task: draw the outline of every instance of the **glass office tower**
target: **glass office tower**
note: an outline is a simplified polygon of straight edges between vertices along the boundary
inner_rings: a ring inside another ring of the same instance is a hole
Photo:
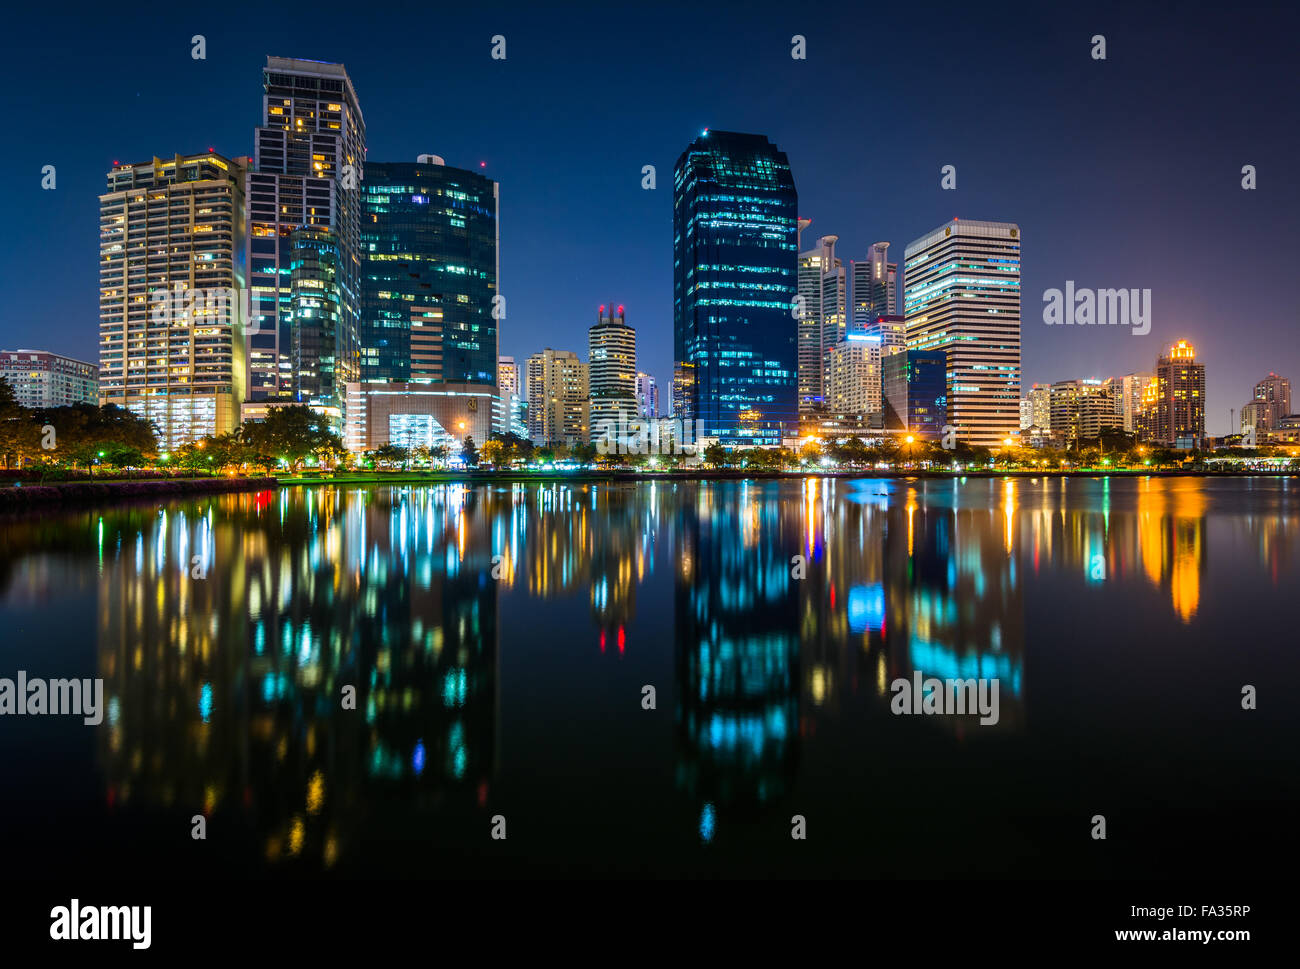
[[[362,382],[450,382],[496,385],[498,369],[498,326],[493,314],[493,298],[498,292],[498,183],[477,173],[446,166],[438,156],[423,155],[413,163],[367,163],[362,194]]]
[[[674,351],[678,373],[692,373],[682,404],[684,421],[702,421],[701,433],[727,446],[777,445],[797,432],[797,323],[793,311],[797,285],[798,216],[796,190],[786,155],[763,136],[706,130],[679,157],[674,171]]]

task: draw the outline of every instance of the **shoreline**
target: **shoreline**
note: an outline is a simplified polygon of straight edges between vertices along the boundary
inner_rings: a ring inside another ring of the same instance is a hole
[[[1195,478],[1300,477],[1300,470],[1200,471],[1174,470],[1029,470],[1023,469],[962,471],[913,470],[909,471],[827,470],[812,471],[731,470],[659,472],[566,471],[436,472],[405,472],[352,474],[346,473],[333,476],[280,477],[275,480],[282,487],[323,485],[422,484],[466,483],[473,484],[539,482],[612,483],[623,481],[773,480],[815,478],[876,479],[1047,478],[1141,478],[1148,477]]]

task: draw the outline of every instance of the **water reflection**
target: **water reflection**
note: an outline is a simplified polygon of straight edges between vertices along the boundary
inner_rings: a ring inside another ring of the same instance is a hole
[[[0,522],[0,620],[37,607],[61,582],[95,589],[99,675],[105,678],[106,717],[97,734],[105,809],[190,812],[239,819],[260,866],[362,866],[361,835],[399,814],[423,822],[451,809],[485,814],[494,791],[510,775],[500,749],[510,704],[526,697],[502,694],[502,662],[551,651],[592,711],[602,706],[594,671],[597,648],[610,664],[653,652],[669,661],[672,682],[660,684],[660,709],[671,710],[672,745],[661,753],[675,782],[632,828],[659,824],[658,813],[674,801],[695,820],[681,847],[726,838],[737,824],[783,815],[813,753],[829,733],[857,756],[883,743],[891,683],[913,675],[998,678],[1002,711],[996,728],[959,716],[926,717],[908,728],[971,750],[974,758],[984,738],[1022,739],[1029,734],[1026,611],[1036,581],[1072,595],[1101,590],[1124,616],[1142,612],[1174,634],[1195,630],[1209,598],[1211,535],[1224,569],[1254,570],[1275,586],[1295,582],[1298,518],[1287,480],[1206,482],[1193,479],[810,480],[616,485],[522,485],[299,489]],[[617,717],[599,719],[581,703],[564,713],[626,745],[637,728]],[[671,618],[637,602],[671,604]],[[550,725],[530,722],[524,729],[546,736]]]

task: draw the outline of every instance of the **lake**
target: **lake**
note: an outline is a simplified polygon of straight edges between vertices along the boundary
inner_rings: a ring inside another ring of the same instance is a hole
[[[103,678],[102,724],[70,716],[0,716],[0,826],[10,863],[46,874],[237,875],[469,877],[570,874],[904,877],[1274,876],[1296,862],[1298,705],[1285,691],[1300,680],[1300,480],[1288,478],[817,479],[311,487],[0,518],[0,678]],[[897,684],[915,677],[996,682],[997,722],[960,712],[897,714]]]

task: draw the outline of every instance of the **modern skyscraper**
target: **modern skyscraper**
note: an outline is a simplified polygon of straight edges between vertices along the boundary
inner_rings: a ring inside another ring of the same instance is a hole
[[[725,445],[777,445],[796,430],[798,405],[796,325],[792,312],[797,291],[798,199],[786,155],[763,136],[706,130],[679,157],[674,171],[674,351],[680,374],[689,368],[693,379],[684,382],[683,421],[701,421],[703,436],[716,438]]]
[[[1016,224],[953,220],[908,245],[905,251],[905,309],[908,349],[945,349],[948,369],[948,422],[956,428],[958,439],[974,445],[1000,446],[1005,437],[1018,433],[1021,365],[1020,342],[1020,270],[1021,238]]]
[[[639,416],[643,418],[654,419],[659,416],[659,397],[658,388],[654,377],[639,371],[636,378],[636,396]]]
[[[889,262],[887,258],[890,242],[877,242],[872,245],[865,260],[851,261],[852,303],[851,322],[853,328],[861,331],[880,317],[894,317],[898,315],[897,300],[897,264]]]
[[[343,389],[334,385],[339,373],[337,354],[342,349],[338,331],[342,324],[341,288],[338,282],[341,258],[336,234],[329,227],[302,227],[290,233],[290,302],[293,370],[292,377],[292,399],[296,402],[321,407],[341,424]]]
[[[22,407],[36,409],[56,408],[84,403],[99,406],[99,369],[96,365],[51,352],[32,350],[10,351],[0,351],[0,378],[6,381],[13,390],[16,401]]]
[[[333,359],[327,365],[310,363],[311,371],[332,370],[332,381],[321,390],[329,396],[302,401],[342,411],[345,384],[360,379],[359,317],[360,287],[360,193],[365,151],[365,127],[353,85],[342,64],[269,56],[263,74],[263,123],[256,129],[254,166],[247,176],[249,243],[250,324],[247,339],[249,364],[248,387],[250,400],[295,399],[304,392],[294,373],[304,361],[295,355],[295,346]],[[314,317],[307,318],[318,333],[300,341],[294,337],[294,289],[303,290],[307,265],[300,266],[299,281],[293,279],[293,233],[302,228],[332,230],[338,254],[316,265],[332,264],[340,320],[326,343]]]
[[[819,240],[823,249],[820,301],[820,335],[824,390],[829,387],[832,352],[844,341],[848,331],[848,311],[849,301],[847,273],[841,259],[836,256],[834,251],[838,236],[830,235]]]
[[[587,442],[589,395],[589,365],[581,361],[575,353],[548,348],[528,358],[525,373],[525,384],[528,406],[528,432],[533,441],[540,444],[555,443],[579,444]]]
[[[1144,408],[1142,430],[1144,438],[1156,443],[1184,448],[1200,447],[1205,435],[1205,365],[1195,362],[1195,348],[1185,340],[1173,345],[1168,353],[1158,358],[1154,378],[1144,394]]]
[[[496,385],[499,336],[493,298],[498,294],[499,260],[498,183],[478,173],[446,166],[437,155],[423,155],[414,163],[367,163],[362,189],[362,284],[361,317],[362,380],[366,382],[450,382]]]
[[[117,166],[108,175],[107,191],[100,200],[100,403],[123,406],[158,425],[161,445],[170,449],[203,436],[229,432],[238,425],[246,381],[242,292],[246,286],[244,184],[246,159],[230,160],[212,152]]]
[[[907,350],[888,355],[881,360],[882,372],[884,425],[886,429],[904,430],[927,439],[940,439],[947,419],[947,365],[944,351]]]
[[[608,427],[619,424],[620,415],[625,422],[638,416],[636,353],[636,331],[625,322],[624,306],[619,305],[616,311],[612,303],[607,310],[605,304],[599,308],[596,323],[589,328],[589,394],[590,406],[588,420],[589,442],[606,435]]]

